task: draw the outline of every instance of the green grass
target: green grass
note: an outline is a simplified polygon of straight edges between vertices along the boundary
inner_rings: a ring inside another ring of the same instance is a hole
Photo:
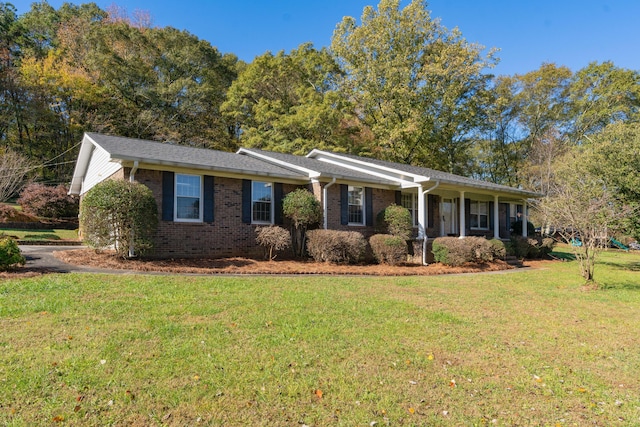
[[[77,230],[57,229],[43,229],[39,230],[33,229],[14,229],[0,228],[0,234],[4,234],[17,237],[22,240],[78,240],[78,235]]]
[[[138,275],[122,276],[67,274],[0,282],[0,424],[14,426],[60,424],[71,425],[371,425],[542,425],[639,425],[640,416],[640,348],[637,329],[640,324],[640,255],[612,251],[603,255],[595,273],[603,290],[583,290],[576,262],[558,262],[545,269],[503,274],[403,278],[319,277],[171,277]]]

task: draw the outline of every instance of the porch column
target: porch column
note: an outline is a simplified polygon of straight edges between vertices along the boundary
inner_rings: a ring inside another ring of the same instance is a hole
[[[465,220],[466,216],[465,209],[465,193],[464,191],[460,191],[460,195],[459,222],[459,238],[464,238],[466,235],[466,224]]]
[[[523,202],[522,223],[522,236],[527,238],[528,234],[528,227],[527,206],[527,202],[526,198]]]
[[[423,239],[426,234],[426,227],[425,218],[427,218],[426,205],[425,200],[426,196],[425,196],[423,187],[421,184],[418,188],[418,239]]]
[[[493,223],[494,229],[494,238],[496,239],[500,239],[499,220],[499,209],[498,196],[494,195],[494,210],[493,214],[494,224]]]

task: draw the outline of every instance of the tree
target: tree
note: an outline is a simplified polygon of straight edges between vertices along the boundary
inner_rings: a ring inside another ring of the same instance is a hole
[[[319,202],[312,193],[305,189],[298,189],[287,194],[283,200],[283,214],[291,220],[293,229],[292,236],[293,234],[294,251],[297,256],[301,256],[304,254],[306,238],[306,231],[312,226],[319,224],[322,219],[322,208]]]
[[[607,125],[617,122],[636,122],[640,120],[640,72],[636,70],[628,70],[617,67],[611,62],[593,63],[576,72],[571,81],[569,89],[570,114],[569,133],[571,140],[576,143],[585,142],[585,137],[596,134],[604,130]]]
[[[80,209],[80,228],[83,239],[90,247],[101,249],[113,246],[119,256],[125,257],[148,252],[153,249],[153,240],[158,221],[157,206],[151,190],[142,184],[121,180],[106,180],[93,187],[83,196]]]
[[[617,197],[633,208],[636,213],[640,207],[640,123],[624,123],[620,122],[607,126],[602,133],[594,135],[589,145],[594,152],[594,160],[592,164],[592,172],[602,177],[608,188],[615,192]],[[623,227],[625,232],[640,240],[640,218],[636,215],[631,215],[624,219]]]
[[[581,275],[588,283],[594,283],[595,260],[599,251],[608,244],[610,234],[620,226],[620,221],[630,216],[633,212],[618,199],[615,190],[607,186],[603,177],[593,173],[593,166],[597,158],[590,149],[576,147],[556,164],[554,176],[550,186],[550,193],[540,202],[540,208],[549,224],[553,224],[565,241],[572,243],[571,247],[579,262]]]
[[[6,201],[12,197],[16,196],[22,189],[26,185],[29,172],[33,169],[30,161],[23,156],[10,150],[0,150],[0,202]]]
[[[420,164],[455,173],[467,173],[469,168],[472,131],[483,124],[490,77],[481,71],[496,64],[492,51],[483,57],[483,47],[466,42],[457,29],[449,31],[436,20],[432,20],[424,0],[414,0],[400,11],[399,0],[381,0],[377,10],[370,6],[364,9],[360,26],[353,17],[345,17],[335,30],[331,46],[332,51],[346,75],[341,83],[341,90],[346,98],[353,101],[362,119],[375,136],[371,151],[374,156],[401,163]]]
[[[286,54],[283,50],[275,55],[268,52],[258,57],[244,69],[230,87],[222,110],[227,118],[237,124],[239,142],[244,146],[296,154],[305,154],[314,148],[344,151],[345,147],[358,132],[357,121],[349,119],[348,103],[335,92],[337,80],[341,73],[336,63],[326,49],[316,50],[309,42]]]

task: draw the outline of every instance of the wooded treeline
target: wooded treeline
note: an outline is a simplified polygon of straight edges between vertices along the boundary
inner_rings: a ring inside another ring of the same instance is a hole
[[[45,2],[33,4],[31,10],[19,16],[11,3],[0,3],[0,151],[20,153],[37,172],[37,180],[49,183],[69,183],[82,133],[90,131],[233,151],[242,146],[300,154],[315,148],[360,154],[437,169],[543,192],[550,191],[555,161],[575,149],[602,139],[612,125],[627,127],[615,131],[637,139],[640,114],[640,73],[636,70],[622,69],[609,62],[587,64],[575,73],[562,65],[546,64],[524,75],[494,76],[490,71],[497,62],[496,52],[465,40],[459,30],[449,30],[431,17],[425,1],[415,0],[402,9],[398,0],[382,0],[377,7],[366,7],[360,20],[347,17],[336,26],[331,46],[318,49],[307,43],[290,52],[266,53],[245,64],[232,54],[222,54],[209,42],[170,27],[156,28],[145,15],[127,16],[116,8],[105,12],[94,3],[77,5],[66,3],[56,10]]]

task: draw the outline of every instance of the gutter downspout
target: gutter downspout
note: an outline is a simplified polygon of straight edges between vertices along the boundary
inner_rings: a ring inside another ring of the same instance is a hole
[[[333,177],[332,181],[327,184],[323,187],[322,204],[323,202],[323,229],[328,229],[328,205],[327,201],[328,193],[328,188],[335,184],[336,180],[336,177]]]
[[[426,261],[427,237],[426,228],[428,227],[425,227],[423,239],[422,265],[425,266],[429,264]],[[437,180],[434,186],[426,190],[421,191],[421,195],[423,198],[430,192],[435,189],[439,186],[440,182],[441,181]],[[425,205],[428,206],[428,201],[429,200],[425,201]],[[428,216],[426,220],[428,226]]]
[[[130,235],[129,249],[128,254],[129,258],[131,258],[135,257],[134,238],[134,231],[132,228]],[[133,183],[135,180],[135,174],[138,169],[139,163],[138,161],[135,161],[133,166],[130,172],[129,178],[129,182]]]

